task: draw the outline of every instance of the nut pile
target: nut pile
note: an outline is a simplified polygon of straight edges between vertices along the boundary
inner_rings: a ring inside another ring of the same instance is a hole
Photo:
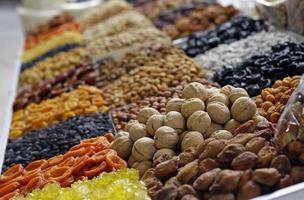
[[[49,57],[38,63],[30,68],[27,69],[22,72],[20,76],[20,80],[19,82],[20,86],[37,84],[38,83],[46,80],[47,79],[55,77],[61,75],[62,73],[70,71],[72,69],[76,68],[76,66],[88,59],[88,56],[86,51],[85,48],[79,47],[81,48],[76,48],[72,49],[69,51],[59,53],[52,57]]]
[[[20,138],[13,140],[9,138],[6,150],[5,157],[3,165],[3,169],[5,170],[15,164],[21,164],[24,166],[35,160],[46,159],[50,158],[50,157],[65,153],[67,151],[73,146],[77,144],[84,139],[100,136],[106,133],[111,132],[114,130],[111,119],[108,113],[95,113],[89,115],[83,116],[79,116],[73,117],[61,123],[56,124],[43,129],[27,133],[27,134]]]
[[[99,112],[104,112],[108,110],[108,108],[102,96],[102,92],[98,89],[94,87],[90,86],[79,86],[78,89],[68,93],[64,93],[61,95],[52,99],[45,100],[38,104],[30,104],[26,107],[13,113],[12,122],[10,132],[10,137],[15,138],[19,137],[30,131],[40,129],[67,119],[75,116],[82,115],[90,113]]]
[[[303,167],[299,166],[292,166],[290,160],[286,155],[282,154],[274,147],[270,141],[273,136],[273,131],[266,121],[262,121],[256,124],[252,119],[235,130],[235,136],[230,139],[226,139],[210,138],[202,142],[196,147],[189,148],[177,156],[173,155],[168,152],[163,152],[162,162],[157,164],[151,169],[147,170],[142,179],[145,183],[152,198],[156,200],[174,199],[191,199],[195,200],[202,199],[237,199],[244,200],[253,198],[303,181]]]
[[[188,56],[193,57],[204,53],[208,50],[216,47],[221,44],[229,44],[236,41],[247,37],[256,33],[260,32],[264,30],[268,30],[268,25],[262,20],[257,20],[242,16],[233,18],[230,22],[226,22],[219,26],[207,31],[195,33],[190,35],[186,38],[180,43],[178,45],[185,51]]]
[[[209,71],[209,77],[212,77],[215,72],[221,70],[224,65],[236,66],[244,62],[251,57],[255,55],[262,55],[270,51],[272,46],[276,45],[276,44],[294,40],[292,37],[285,33],[277,31],[269,32],[262,31],[262,32],[256,34],[232,43],[233,44],[223,44],[206,52],[207,53],[197,56],[195,59],[204,66],[204,70]]]
[[[141,109],[145,107],[150,107],[155,109],[161,113],[162,114],[164,114],[166,109],[166,105],[167,103],[170,99],[180,97],[180,95],[184,87],[184,85],[181,85],[171,88],[166,89],[168,90],[158,92],[153,96],[144,98],[144,99],[139,101],[128,104],[127,105],[112,109],[111,112],[112,118],[114,123],[117,130],[122,130],[128,122],[132,120],[136,120],[138,114]],[[209,83],[206,79],[200,79],[196,80],[193,80],[207,86],[208,87],[217,87],[217,84],[213,83]]]
[[[94,25],[107,19],[112,16],[116,15],[125,11],[131,10],[133,9],[132,6],[127,3],[128,2],[117,0],[111,0],[96,7],[88,12],[84,12],[86,13],[84,15],[80,17],[80,21],[82,25],[85,29]]]
[[[257,96],[255,101],[258,109],[259,113],[273,123],[277,123],[284,109],[286,104],[294,90],[296,89],[300,81],[301,76],[296,76],[292,77],[287,77],[282,80],[277,80],[271,88],[266,88],[262,90],[261,95]]]
[[[245,88],[248,92],[250,96],[257,96],[263,88],[271,87],[276,80],[282,79],[289,76],[299,75],[303,74],[304,70],[304,43],[285,42],[285,43],[278,44],[272,47],[272,51],[265,54],[257,55],[252,57],[243,63],[236,67],[228,66],[223,67],[222,71],[218,72],[214,75],[213,80],[217,82],[221,85],[229,84],[236,87],[240,87]]]
[[[183,83],[188,83],[195,78],[199,78],[205,76],[200,66],[191,59],[186,56],[181,52],[175,54],[166,56],[160,59],[154,61],[153,63],[131,70],[128,74],[121,77],[110,85],[106,86],[102,89],[104,96],[105,100],[111,105],[116,107],[134,102],[149,96],[153,96],[157,91],[163,91],[170,87],[174,87]]]
[[[214,26],[217,26],[229,20],[239,12],[234,8],[232,6],[224,7],[218,4],[193,3],[191,4],[186,4],[177,9],[173,10],[169,10],[161,14],[154,20],[154,24],[159,28],[167,33],[171,38],[175,39],[186,36],[192,33],[209,29]]]
[[[128,160],[129,166],[138,169],[141,175],[148,169],[160,163],[168,154],[173,155],[180,151],[184,151],[190,147],[194,147],[201,143],[208,138],[222,139],[227,140],[233,138],[233,134],[238,127],[243,123],[253,118],[256,114],[256,106],[253,100],[249,98],[247,92],[243,89],[230,86],[226,86],[220,89],[214,88],[209,89],[196,81],[185,86],[182,92],[182,98],[172,98],[166,105],[166,114],[160,114],[156,109],[148,107],[143,108],[137,115],[137,121],[130,121],[125,127],[126,132],[121,132],[112,144],[112,148],[116,150],[121,157]],[[166,154],[163,158],[162,154]]]
[[[153,27],[143,28],[134,29],[111,36],[102,37],[88,43],[87,48],[89,54],[94,60],[98,60],[103,58],[112,57],[118,57],[126,53],[131,52],[135,49],[141,46],[145,43],[152,42],[164,44],[169,44],[170,40],[168,36],[164,33]]]
[[[25,64],[48,52],[60,46],[67,44],[82,44],[83,42],[83,37],[81,33],[74,31],[68,31],[58,35],[57,35],[46,41],[24,52],[22,60],[22,63]]]
[[[154,26],[152,24],[146,17],[139,13],[135,11],[131,10],[132,11],[126,11],[120,14],[115,15],[111,17],[104,21],[97,24],[96,25],[86,29],[85,33],[84,31],[84,36],[85,40],[90,42],[102,37],[113,35],[126,31],[130,29],[143,28],[150,27]]]
[[[113,137],[110,133],[106,135],[81,141],[81,143],[72,147],[69,151],[62,155],[58,155],[47,160],[39,160],[32,162],[25,167],[19,164],[13,166],[4,172],[1,176],[0,188],[1,188],[0,198],[5,199],[9,199],[18,195],[26,195],[37,188],[41,188],[48,183],[54,182],[59,184],[63,187],[70,187],[76,180],[85,180],[93,178],[103,172],[107,171],[109,172],[118,170],[127,166],[126,162],[119,157],[115,151],[109,148]]]

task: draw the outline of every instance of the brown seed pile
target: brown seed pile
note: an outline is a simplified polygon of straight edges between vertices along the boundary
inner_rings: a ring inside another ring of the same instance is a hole
[[[38,104],[30,104],[26,107],[13,113],[10,135],[11,138],[16,138],[21,136],[27,132],[47,127],[52,124],[60,122],[72,117],[91,113],[100,112],[104,112],[108,110],[108,108],[102,96],[102,92],[98,89],[94,87],[90,86],[79,86],[78,89],[68,93],[63,93],[62,95],[52,99],[45,100]]]
[[[277,123],[288,101],[290,96],[296,88],[298,85],[301,77],[299,76],[296,76],[292,77],[287,77],[282,80],[277,80],[273,86],[272,88],[266,88],[262,90],[261,95],[257,96],[256,99],[256,104],[258,108],[259,113],[273,123]]]
[[[174,199],[192,200],[203,199],[238,199],[243,200],[253,198],[294,184],[303,181],[303,167],[297,166],[292,166],[288,157],[280,153],[272,145],[270,140],[273,136],[273,131],[269,124],[264,122],[260,122],[256,125],[255,121],[248,121],[235,131],[236,135],[232,139],[228,140],[209,138],[195,148],[190,148],[176,156],[163,156],[162,161],[153,168],[146,171],[142,179],[145,183],[152,198],[157,200]]]
[[[156,92],[160,91],[164,91],[170,87],[174,87],[183,83],[187,83],[191,82],[195,78],[204,77],[205,75],[200,66],[195,62],[191,59],[186,56],[182,51],[173,55],[167,55],[160,59],[156,60],[152,63],[148,64],[130,71],[128,74],[123,76],[114,82],[110,85],[106,86],[102,89],[105,99],[112,105],[116,107],[128,104],[139,100],[149,96],[153,96]]]
[[[174,98],[180,97],[180,95],[184,87],[184,85],[181,85],[171,88],[166,89],[168,90],[158,92],[155,96],[147,97],[142,100],[136,101],[138,102],[133,102],[127,105],[116,108],[111,111],[112,118],[117,130],[123,130],[125,126],[128,122],[132,120],[136,120],[138,114],[141,109],[145,107],[151,107],[157,110],[162,114],[166,113],[165,112],[167,102],[171,99]],[[215,83],[210,83],[205,79],[195,79],[194,81],[198,82],[204,85],[212,87],[217,87],[219,86]]]

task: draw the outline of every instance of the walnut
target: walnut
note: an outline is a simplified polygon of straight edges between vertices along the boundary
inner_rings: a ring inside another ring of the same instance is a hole
[[[224,127],[224,129],[230,132],[230,133],[234,133],[235,129],[236,129],[241,126],[241,123],[234,119],[231,119],[227,122],[226,123]]]
[[[123,136],[116,138],[111,144],[111,148],[115,150],[120,157],[124,159],[127,159],[131,153],[133,144],[132,140],[127,136]]]
[[[201,175],[194,181],[193,186],[197,191],[207,191],[211,185],[212,185],[215,180],[216,177],[221,170],[218,168],[216,168]]]
[[[221,125],[217,124],[213,122],[211,122],[211,124],[208,129],[204,135],[206,137],[210,137],[210,135],[214,132],[218,130],[222,130],[225,128]]]
[[[253,181],[254,181],[262,185],[264,185],[270,187],[271,187],[277,184],[279,180],[281,175],[280,174],[277,170],[278,169],[272,168],[263,168],[259,169],[256,169],[253,173],[253,178],[252,176]]]
[[[192,99],[188,99],[182,104],[181,111],[182,115],[187,118],[193,113],[196,111],[203,111],[205,109],[205,105],[203,101],[201,99],[197,98],[190,98]]]
[[[219,102],[225,104],[228,108],[229,104],[229,99],[225,94],[221,93],[215,93],[211,94],[207,101],[207,104],[214,102]]]
[[[230,93],[229,98],[231,102],[232,103],[233,103],[238,99],[241,97],[249,97],[248,93],[247,92],[247,91],[242,88],[233,88]]]
[[[153,157],[153,166],[155,166],[160,163],[170,159],[174,157],[176,155],[174,151],[170,149],[161,149],[156,151]]]
[[[125,136],[129,137],[129,132],[123,131],[118,131],[116,135],[115,134],[114,139],[117,139],[118,137]]]
[[[252,181],[249,181],[243,185],[241,185],[241,187],[237,195],[237,199],[240,200],[246,200],[251,199],[255,197],[260,196],[262,193],[261,189],[259,185]]]
[[[147,170],[151,168],[152,168],[152,162],[150,161],[143,161],[141,162],[135,162],[132,167],[133,168],[137,169],[139,172],[140,177],[142,177]]]
[[[187,126],[189,130],[197,131],[203,134],[203,136],[207,129],[209,128],[211,124],[211,120],[207,112],[201,111],[196,111],[188,118],[187,122]]]
[[[228,140],[232,138],[233,138],[232,132],[231,134],[229,131],[223,130],[218,130],[214,132],[210,135],[210,137],[218,139],[224,139]]]
[[[202,84],[197,82],[193,82],[185,86],[182,92],[182,97],[186,99],[193,98],[198,98],[204,101],[206,100],[208,96],[208,92],[207,87]]]
[[[154,140],[150,138],[146,137],[145,137],[138,139],[134,144],[132,150],[132,155],[136,161],[143,161],[150,160],[154,157],[153,156],[157,149],[155,148],[154,144]]]
[[[224,104],[220,102],[212,102],[207,105],[207,110],[208,114],[212,120],[214,122],[218,124],[225,124],[230,118],[230,111],[228,107]]]
[[[131,120],[125,125],[124,130],[124,131],[129,132],[130,129],[132,125],[136,123],[136,124],[139,123],[137,120]]]
[[[132,155],[132,153],[130,157],[129,157],[127,162],[129,167],[131,167],[136,161]]]
[[[234,102],[231,108],[231,113],[234,119],[238,120],[240,122],[245,122],[251,119],[255,115],[256,111],[256,106],[253,100],[248,97],[240,97]]]
[[[146,124],[147,120],[153,115],[156,114],[160,114],[156,109],[148,107],[141,109],[138,114],[137,118],[140,123]]]
[[[221,162],[230,162],[237,156],[242,153],[246,151],[245,147],[243,145],[239,144],[229,144],[219,153],[217,157],[218,157]]]
[[[146,125],[146,129],[149,135],[154,136],[157,129],[161,127],[162,126],[164,126],[164,122],[165,116],[160,114],[154,114],[156,115],[152,115],[147,121]]]
[[[204,137],[203,136],[200,132],[194,131],[190,131],[185,134],[181,143],[181,147],[182,151],[184,151],[188,148],[191,147],[195,147],[199,144],[204,141]]]
[[[181,108],[182,104],[186,101],[183,99],[177,98],[173,98],[169,100],[166,105],[166,113],[171,112],[169,111],[174,111],[181,112]]]
[[[175,146],[178,142],[179,141],[179,137],[177,133],[173,128],[166,126],[161,126],[155,133],[154,139],[155,141],[155,145],[158,149],[167,148],[171,149],[175,147]]]
[[[198,167],[198,160],[194,160],[186,165],[180,169],[176,177],[182,184],[186,184],[191,182],[194,181],[197,175],[199,170]]]
[[[211,192],[222,193],[231,192],[235,191],[238,187],[240,178],[241,178],[242,173],[240,171],[226,170],[222,170],[222,171],[218,173],[214,182],[210,187],[209,190]]]
[[[186,127],[186,121],[182,114],[176,111],[171,111],[165,115],[164,124],[166,126],[168,126],[176,130],[177,133],[180,133],[184,131]]]
[[[139,123],[135,123],[130,127],[129,131],[130,139],[134,142],[143,137],[147,137],[148,135],[146,128],[146,125],[144,124]]]
[[[251,152],[247,151],[240,154],[232,160],[231,164],[231,168],[235,170],[244,170],[253,168],[257,161],[257,155]]]
[[[227,85],[225,86],[220,89],[220,93],[222,93],[226,95],[228,97],[229,97],[233,89],[234,89],[236,88],[230,85]]]

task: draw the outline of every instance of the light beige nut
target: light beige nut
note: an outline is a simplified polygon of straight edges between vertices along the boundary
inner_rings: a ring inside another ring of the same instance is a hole
[[[197,191],[207,191],[209,188],[213,183],[216,178],[216,177],[221,170],[218,168],[216,168],[201,175],[194,181],[193,186]]]
[[[122,136],[115,139],[114,140],[111,144],[111,148],[115,150],[120,157],[124,159],[127,159],[131,153],[133,144],[132,140],[127,136]]]
[[[129,130],[133,124],[138,123],[140,123],[136,120],[131,120],[125,125],[124,130],[124,131],[129,132]]]
[[[215,122],[211,122],[211,124],[206,132],[205,131],[204,137],[207,138],[205,137],[210,137],[210,135],[214,132],[218,130],[223,130],[224,128],[222,125],[214,123]]]
[[[132,149],[132,153],[131,156],[137,161],[141,161],[152,160],[154,154],[157,150],[154,144],[154,140],[150,138],[146,137],[145,137],[138,139],[134,144]]]
[[[148,169],[152,168],[152,162],[150,161],[144,161],[140,162],[135,162],[132,167],[133,168],[137,169],[139,172],[140,177],[142,177]]]
[[[176,111],[171,111],[165,115],[164,124],[166,126],[168,126],[176,130],[177,133],[180,133],[184,131],[186,127],[186,121],[182,114]]]
[[[212,120],[214,122],[218,124],[225,124],[230,118],[230,112],[228,107],[224,104],[220,102],[212,102],[207,105],[207,110],[208,114]]]
[[[138,114],[137,119],[140,123],[146,124],[147,120],[153,115],[156,114],[160,114],[156,109],[148,107],[144,107],[146,108],[141,109]]]
[[[186,184],[191,182],[195,180],[197,175],[199,171],[198,166],[198,160],[196,160],[189,163],[180,169],[176,177],[182,184]]]
[[[224,129],[230,132],[230,133],[234,133],[234,130],[240,126],[241,124],[241,123],[234,119],[231,119],[227,122],[226,123],[224,127]]]
[[[256,106],[253,100],[248,97],[240,97],[234,102],[231,108],[231,113],[234,119],[235,119],[240,122],[245,122],[251,119],[255,115],[256,111]]]
[[[182,104],[186,101],[183,99],[177,98],[173,98],[169,100],[166,105],[166,113],[171,112],[169,111],[174,111],[181,112],[181,108]]]
[[[177,143],[178,143],[179,139],[178,133],[173,128],[166,126],[161,126],[155,133],[154,139],[155,141],[155,146],[159,149],[167,148],[171,149],[174,148]]]
[[[193,98],[198,98],[204,101],[206,100],[208,96],[208,92],[207,87],[202,84],[197,82],[193,82],[187,85],[186,85],[182,92],[182,97],[186,99]]]
[[[234,89],[236,88],[230,85],[227,85],[225,86],[220,89],[220,92],[224,94],[228,97],[229,97],[233,89]]]
[[[216,139],[223,139],[228,140],[233,138],[232,132],[231,134],[229,131],[225,130],[218,130],[214,132],[209,136]]]
[[[201,99],[197,98],[189,98],[191,99],[187,99],[182,105],[181,110],[182,115],[187,118],[192,114],[195,112],[201,110],[199,111],[204,111],[205,107],[205,105],[204,103]]]
[[[211,119],[208,114],[207,112],[203,111],[196,111],[188,118],[187,122],[187,126],[189,130],[197,131],[203,134],[207,131],[211,124]]]
[[[160,149],[156,151],[153,157],[153,166],[155,166],[160,163],[170,159],[174,157],[175,156],[176,156],[175,152],[173,150],[169,149]]]
[[[239,98],[242,97],[249,97],[249,96],[246,90],[242,88],[233,88],[231,91],[230,96],[229,94],[229,98],[232,104],[233,103]]]
[[[115,139],[122,136],[126,136],[129,137],[129,133],[125,131],[119,130],[121,131],[118,131],[114,137]]]
[[[165,116],[160,114],[154,114],[156,115],[152,115],[147,121],[146,126],[147,131],[149,135],[154,136],[156,130],[162,126],[164,126],[164,120]]]
[[[148,135],[146,128],[146,125],[144,124],[139,123],[135,123],[130,127],[129,131],[129,135],[130,139],[134,142],[143,137],[147,137]]]
[[[225,94],[221,93],[214,93],[208,98],[207,103],[208,104],[214,102],[220,102],[224,104],[228,107],[229,105],[229,99]]]
[[[208,90],[208,98],[210,98],[213,94],[220,93],[221,90],[219,88],[215,88],[214,87],[206,89]]]
[[[185,134],[181,143],[181,147],[182,151],[184,151],[190,147],[195,147],[204,141],[204,137],[203,136],[200,132],[196,131],[190,131]]]
[[[256,169],[253,173],[253,175],[252,180],[262,185],[266,186],[271,187],[277,184],[279,180],[281,175],[280,174],[277,170],[278,169],[272,168],[262,168],[260,169]]]
[[[255,116],[252,118],[257,125],[260,121],[261,122],[266,121],[267,123],[267,119],[265,117],[258,115],[256,116]]]

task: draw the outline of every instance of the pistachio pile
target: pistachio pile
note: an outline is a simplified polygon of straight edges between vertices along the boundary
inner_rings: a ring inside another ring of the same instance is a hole
[[[111,17],[106,20],[86,29],[84,33],[84,37],[86,41],[93,41],[99,38],[103,37],[117,34],[132,29],[140,28],[151,27],[153,26],[151,22],[144,16],[136,11],[130,10],[131,11],[126,11]]]
[[[164,91],[170,87],[174,87],[183,83],[190,83],[193,79],[203,77],[205,76],[201,68],[198,64],[188,57],[182,52],[178,51],[176,54],[168,55],[148,64],[138,68],[131,70],[128,74],[121,77],[117,80],[106,86],[102,88],[103,93],[105,98],[108,103],[114,107],[125,105],[142,99],[146,97],[155,95],[156,92],[160,91]]]
[[[235,131],[241,124],[250,120],[256,115],[256,106],[253,100],[249,98],[247,92],[243,89],[230,86],[226,86],[220,89],[214,88],[209,89],[205,86],[197,82],[192,82],[184,87],[181,94],[182,98],[172,98],[166,105],[166,114],[162,114],[156,109],[149,107],[142,108],[137,116],[137,120],[129,122],[125,127],[125,132],[118,133],[118,138],[113,141],[112,148],[116,150],[121,157],[128,160],[129,166],[138,169],[141,175],[147,170],[153,166],[155,166],[164,159],[161,155],[166,154],[175,155],[179,152],[198,145],[208,138],[220,140],[228,140],[232,138]]]
[[[271,88],[266,88],[262,90],[261,95],[257,96],[256,99],[256,103],[259,113],[273,123],[277,123],[290,97],[293,92],[297,87],[300,81],[301,76],[294,76],[292,77],[287,77],[282,80],[277,80]]]

